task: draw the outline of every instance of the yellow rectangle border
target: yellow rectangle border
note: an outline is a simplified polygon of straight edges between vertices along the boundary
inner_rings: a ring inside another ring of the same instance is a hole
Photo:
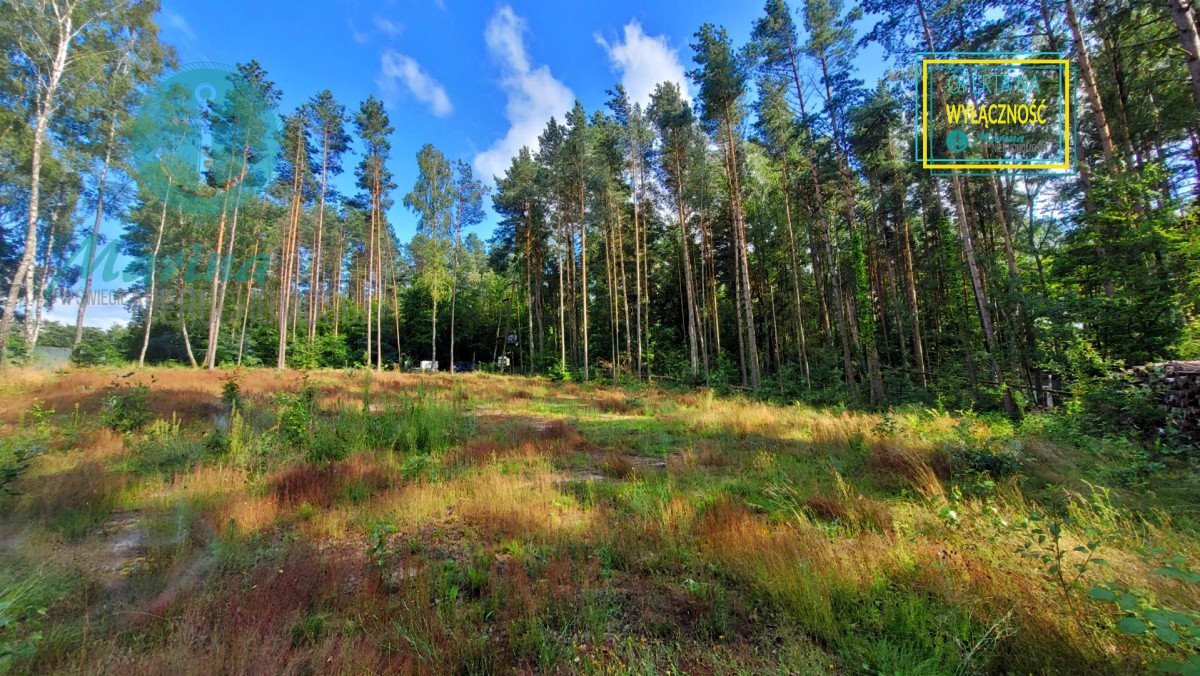
[[[1068,59],[927,59],[922,61],[922,133],[921,156],[923,168],[948,170],[963,169],[1069,169],[1071,161],[1070,154],[1070,145],[1071,93],[1069,89],[1070,77],[1070,64]],[[931,146],[928,130],[928,110],[929,106],[928,89],[928,67],[930,63],[939,64],[1027,64],[1031,65],[1056,64],[1063,66],[1064,120],[1064,162],[1059,164],[930,164],[928,160],[928,151]]]

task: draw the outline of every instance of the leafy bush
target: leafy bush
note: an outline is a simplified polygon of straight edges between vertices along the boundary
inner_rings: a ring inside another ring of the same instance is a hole
[[[317,390],[305,379],[295,394],[280,393],[277,397],[279,406],[277,422],[277,429],[284,439],[294,447],[302,448],[307,447],[312,438],[313,425],[316,415],[316,402]]]
[[[101,419],[104,425],[117,432],[128,433],[137,431],[144,427],[154,417],[149,409],[149,386],[145,384],[134,384],[114,382],[103,401]]]
[[[1021,469],[1025,459],[1021,442],[1014,439],[1006,439],[995,436],[983,439],[976,439],[970,420],[964,419],[955,426],[956,438],[947,444],[947,450],[954,470],[957,474],[970,475],[986,474],[993,479],[998,479],[1015,474]]]
[[[1089,595],[1092,600],[1116,605],[1125,615],[1116,624],[1116,629],[1123,634],[1151,638],[1175,649],[1181,649],[1190,655],[1185,661],[1164,660],[1155,667],[1157,671],[1169,673],[1195,674],[1200,672],[1200,614],[1194,610],[1182,611],[1165,607],[1150,594],[1140,590],[1129,590],[1112,582],[1092,587]],[[1193,571],[1189,566],[1186,557],[1177,555],[1168,559],[1155,571],[1156,575],[1175,578],[1192,585],[1200,584],[1200,572]]]
[[[1159,395],[1153,388],[1137,386],[1122,374],[1112,374],[1095,378],[1083,379],[1074,388],[1074,396],[1067,406],[1067,413],[1081,431],[1098,437],[1114,435],[1124,435],[1134,431],[1144,438],[1151,438],[1167,427],[1166,412],[1161,408]]]
[[[207,456],[224,452],[221,442],[211,433],[200,439],[183,434],[177,422],[156,421],[147,428],[145,435],[134,444],[131,454],[125,462],[128,470],[144,475],[159,475],[170,477],[190,469],[204,460]]]
[[[241,373],[235,370],[229,372],[224,378],[222,384],[222,404],[226,411],[231,413],[242,406],[242,401],[240,385]]]
[[[40,447],[24,445],[15,445],[11,448],[0,451],[0,494],[16,495],[20,493],[13,487],[16,483],[27,470],[32,459],[42,451]]]

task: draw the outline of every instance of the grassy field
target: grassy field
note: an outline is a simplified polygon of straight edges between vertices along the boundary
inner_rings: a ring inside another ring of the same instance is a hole
[[[481,374],[457,376],[323,371],[231,373],[166,370],[74,370],[56,374],[6,371],[0,398],[0,616],[0,670],[98,673],[339,672],[831,673],[1133,673],[1195,659],[1200,586],[1188,562],[1198,560],[1199,481],[1183,462],[1151,461],[1140,442],[1082,435],[1063,417],[1035,414],[1016,426],[1004,419],[912,409],[866,414],[654,388],[621,389]]]

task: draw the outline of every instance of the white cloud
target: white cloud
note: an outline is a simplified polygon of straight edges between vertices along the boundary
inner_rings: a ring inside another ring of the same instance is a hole
[[[129,310],[122,304],[114,304],[110,302],[90,302],[85,315],[85,326],[94,327],[106,330],[117,325],[128,325],[131,320]],[[68,302],[57,302],[54,307],[45,310],[43,317],[45,321],[54,321],[73,327],[77,318],[78,306],[78,299],[73,299]],[[97,294],[107,290],[92,290]]]
[[[386,99],[393,100],[399,95],[401,86],[408,90],[416,99],[428,105],[433,114],[440,117],[448,115],[453,111],[453,106],[444,87],[424,70],[416,60],[389,48],[381,57],[381,74],[377,81]]]
[[[376,14],[373,18],[373,23],[378,30],[391,38],[397,37],[404,31],[404,25],[380,16]]]
[[[514,13],[510,6],[505,5],[499,8],[489,20],[485,32],[485,41],[489,52],[500,65],[502,75],[500,84],[507,97],[505,116],[510,126],[505,136],[497,140],[486,150],[474,156],[474,164],[479,173],[487,180],[503,175],[508,168],[511,160],[524,145],[536,151],[538,136],[551,117],[563,118],[573,105],[575,97],[571,89],[553,76],[547,65],[534,67],[530,62],[524,42],[524,33],[528,28],[524,19]]]
[[[370,33],[363,31],[358,31],[354,23],[351,19],[348,23],[352,38],[357,44],[366,44],[370,39]]]
[[[164,8],[161,10],[162,16],[162,24],[170,27],[176,30],[185,38],[190,41],[196,40],[196,36],[187,20],[181,15],[168,9]]]
[[[612,66],[621,76],[621,83],[632,100],[646,106],[656,85],[666,81],[677,83],[685,99],[690,100],[685,70],[679,59],[677,51],[669,45],[665,35],[651,36],[645,34],[639,21],[634,19],[624,26],[624,39],[611,44],[597,33],[595,41],[605,49]]]

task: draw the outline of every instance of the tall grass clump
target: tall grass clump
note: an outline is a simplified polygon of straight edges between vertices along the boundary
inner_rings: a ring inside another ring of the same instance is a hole
[[[355,452],[379,451],[409,455],[427,456],[445,451],[467,436],[471,422],[456,401],[447,402],[422,393],[375,411],[370,410],[371,406],[365,405],[361,411],[339,409],[331,417],[318,417],[303,443],[310,462],[340,461]]]

